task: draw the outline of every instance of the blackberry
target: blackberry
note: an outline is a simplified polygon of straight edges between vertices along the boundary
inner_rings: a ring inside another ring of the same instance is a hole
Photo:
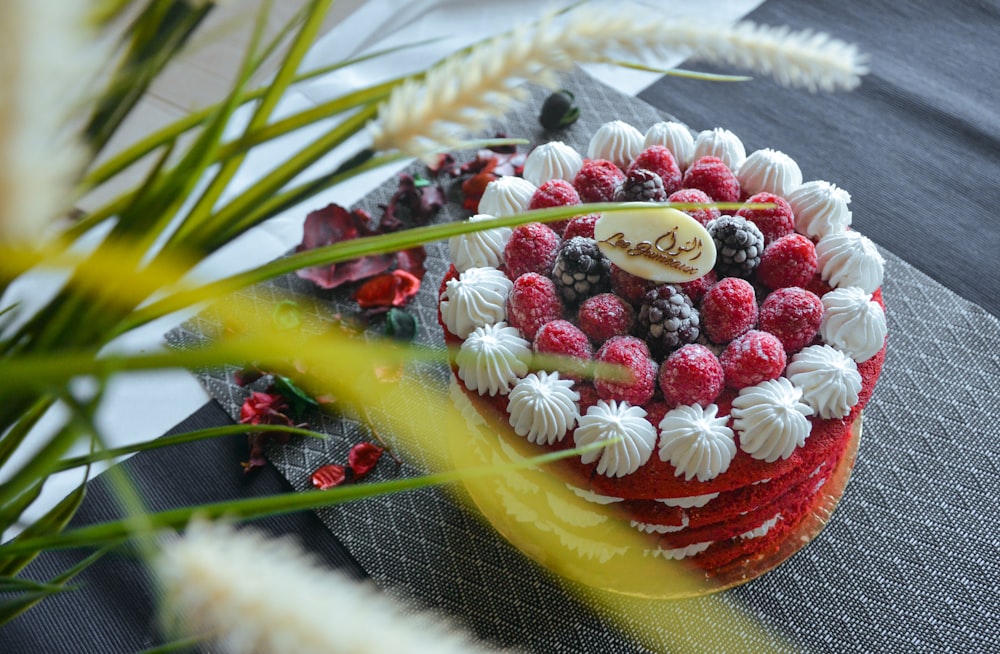
[[[588,297],[610,290],[610,262],[599,249],[595,239],[578,236],[565,240],[559,250],[552,269],[552,277],[561,296],[566,303],[572,305],[578,304]]]
[[[617,202],[637,201],[642,202],[665,202],[668,196],[662,178],[654,172],[644,168],[636,168],[628,172],[627,176],[616,189],[614,199]]]
[[[696,341],[700,333],[700,317],[690,298],[673,285],[663,284],[647,292],[640,307],[638,319],[638,330],[654,354],[661,358],[682,346]]]
[[[764,238],[758,227],[743,217],[724,215],[708,223],[707,229],[714,241],[717,251],[715,269],[719,277],[732,276],[746,278],[750,276],[759,264],[764,248]]]

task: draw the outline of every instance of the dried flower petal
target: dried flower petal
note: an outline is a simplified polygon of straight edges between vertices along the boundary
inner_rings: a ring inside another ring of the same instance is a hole
[[[415,276],[418,280],[422,280],[426,271],[424,266],[424,262],[426,258],[426,252],[423,246],[406,250],[398,251],[396,258],[396,265],[397,269],[405,271]]]
[[[397,269],[391,273],[378,276],[367,281],[356,291],[355,298],[361,308],[368,309],[382,309],[387,310],[391,307],[397,307],[402,305],[419,291],[421,281],[416,276],[404,270]]]
[[[288,407],[284,397],[276,393],[255,392],[246,399],[241,407],[241,416],[240,423],[245,424],[292,424],[290,419],[283,413]]]
[[[255,392],[246,399],[241,407],[241,424],[261,424],[294,426],[292,419],[285,413],[289,408],[287,402],[283,396],[277,393]],[[267,445],[273,441],[283,445],[290,439],[290,434],[278,432],[255,432],[248,435],[248,440],[250,449],[248,460],[242,463],[245,473],[249,473],[267,463],[264,453]]]
[[[399,177],[399,188],[384,207],[384,213],[380,223],[380,228],[385,231],[394,231],[405,225],[427,225],[447,202],[443,189],[438,185],[425,179],[401,173]]]
[[[321,490],[326,490],[340,485],[347,480],[347,471],[344,466],[336,464],[329,464],[321,467],[312,473],[310,479],[313,486]]]
[[[378,461],[385,450],[381,447],[372,443],[362,442],[353,446],[348,455],[348,464],[353,472],[355,480],[359,479],[368,474]]]
[[[332,204],[324,208],[308,214],[304,224],[303,240],[296,251],[301,252],[344,241],[380,233],[379,229],[374,229],[371,224],[371,216],[361,208],[350,212],[338,205]],[[363,257],[350,261],[324,266],[305,268],[296,272],[298,276],[313,282],[323,289],[333,289],[345,283],[362,280],[389,270],[395,261],[395,254],[384,254]]]

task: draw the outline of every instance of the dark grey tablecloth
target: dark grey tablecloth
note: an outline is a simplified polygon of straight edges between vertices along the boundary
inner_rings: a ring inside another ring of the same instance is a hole
[[[329,563],[368,573],[379,585],[460,616],[472,630],[500,644],[536,651],[716,651],[726,642],[741,650],[993,652],[1000,649],[997,489],[996,389],[1000,383],[997,264],[998,230],[992,213],[1000,204],[995,83],[998,52],[996,3],[909,3],[881,7],[859,0],[813,3],[770,0],[750,17],[759,21],[822,28],[857,42],[872,55],[872,73],[856,93],[827,96],[780,89],[765,80],[730,86],[666,78],[643,93],[642,98],[699,129],[722,125],[735,130],[750,148],[771,146],[795,156],[808,177],[833,181],[852,192],[855,225],[883,247],[888,261],[886,288],[891,343],[885,373],[868,412],[858,465],[840,507],[822,536],[789,562],[760,579],[716,598],[741,617],[706,634],[690,616],[717,610],[716,600],[690,600],[676,603],[630,602],[624,607],[592,611],[438,491],[412,493],[311,515],[267,521],[271,530],[298,534]],[[140,569],[127,560],[115,559],[91,572],[81,595],[50,601],[0,631],[0,651],[135,651],[151,643],[150,602]],[[288,484],[272,468],[249,484],[227,470],[242,457],[239,440],[185,446],[168,463],[161,452],[139,455],[126,464],[156,506],[305,487],[307,473],[329,453],[295,447],[275,460]],[[577,89],[588,105],[576,139],[592,132],[597,105],[630,108],[640,126],[656,112],[596,88]],[[114,506],[99,479],[77,520],[82,523],[106,517]],[[657,624],[651,639],[640,642],[613,627],[621,620]],[[230,413],[238,400],[224,382],[205,380]],[[42,579],[71,554],[44,557],[32,569]],[[209,406],[194,419],[219,421],[219,407]],[[774,635],[760,640],[751,624],[762,625]],[[334,439],[328,448],[344,448],[346,440]]]

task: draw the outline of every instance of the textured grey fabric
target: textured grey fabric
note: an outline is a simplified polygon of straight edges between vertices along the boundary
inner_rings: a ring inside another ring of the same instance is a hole
[[[556,579],[527,560],[441,490],[412,492],[321,511],[320,516],[379,585],[422,604],[442,608],[494,643],[536,651],[632,651],[653,650],[716,651],[720,648],[835,651],[991,651],[1000,645],[997,632],[996,580],[1000,575],[996,538],[1000,524],[995,509],[997,443],[988,430],[995,420],[995,389],[1000,381],[1000,323],[987,311],[961,298],[887,251],[886,295],[891,341],[884,374],[868,411],[858,464],[840,507],[821,536],[785,564],[756,581],[710,598],[670,602],[629,600],[594,611]],[[600,122],[619,117],[643,129],[660,117],[651,107],[576,75],[567,85],[582,100],[584,120],[558,137],[582,150]],[[322,425],[335,436],[328,442],[297,442],[273,453],[274,463],[296,488],[307,488],[309,475],[318,465],[343,459],[348,447],[366,434],[359,424],[348,422]],[[441,245],[431,248],[428,277],[412,308],[420,318],[422,343],[440,345],[433,304],[445,263]],[[205,375],[206,386],[234,416],[247,391],[232,385],[224,371]],[[291,277],[273,286],[246,291],[246,296],[268,300],[276,289],[308,292],[308,285]],[[169,338],[181,347],[213,328],[203,316]],[[528,108],[498,127],[513,135],[535,126],[535,108]],[[390,181],[362,204],[370,209],[385,201],[396,185]],[[399,470],[381,466],[376,478],[418,472],[420,461]],[[443,367],[431,373],[428,384],[443,388],[449,373]],[[642,624],[648,642],[640,642],[619,627]],[[693,616],[719,615],[707,634]],[[856,216],[870,209],[856,200],[853,206]],[[749,625],[763,625],[766,635]]]

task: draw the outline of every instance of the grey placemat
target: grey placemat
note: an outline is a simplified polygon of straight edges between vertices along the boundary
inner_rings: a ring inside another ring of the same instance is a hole
[[[998,445],[987,429],[995,423],[995,389],[1000,381],[1000,325],[995,317],[963,300],[888,252],[885,289],[890,325],[889,353],[882,380],[867,413],[859,461],[840,507],[822,535],[784,565],[752,583],[712,597],[673,602],[627,600],[613,607],[592,608],[566,591],[560,582],[517,552],[439,489],[400,494],[320,511],[320,517],[379,585],[420,605],[439,607],[494,643],[539,652],[590,652],[764,650],[802,651],[992,651],[1000,647],[996,632],[999,564],[996,535],[1000,530],[996,507]],[[567,83],[581,101],[584,119],[558,137],[581,150],[602,121],[619,117],[643,129],[662,116],[651,107],[578,75]],[[308,487],[308,476],[318,465],[343,460],[349,446],[365,435],[362,426],[349,422],[319,425],[334,436],[326,442],[295,442],[273,454],[272,461],[298,490]],[[428,276],[413,305],[421,325],[420,341],[440,344],[435,317],[436,288],[446,266],[441,245],[429,248]],[[202,374],[207,389],[235,416],[248,390],[233,386],[226,370]],[[213,329],[204,315],[168,335],[171,344],[185,347]],[[303,282],[291,277],[245,292],[263,302],[278,290],[309,291]],[[537,123],[534,106],[512,116],[498,128],[516,136]],[[385,201],[396,186],[391,181],[362,203],[370,209]],[[421,462],[399,469],[381,467],[375,478],[418,472]],[[649,641],[640,642],[617,626],[643,624]],[[448,373],[444,368],[430,374],[443,388]],[[718,616],[708,632],[696,616]]]

